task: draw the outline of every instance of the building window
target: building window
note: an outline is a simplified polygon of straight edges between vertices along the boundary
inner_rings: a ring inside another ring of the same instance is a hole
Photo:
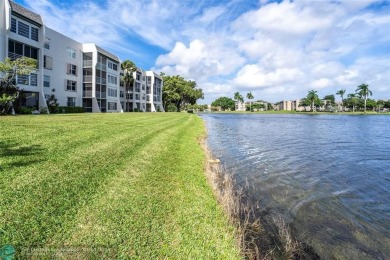
[[[39,108],[39,93],[37,92],[24,92],[24,95],[20,98],[20,102],[22,106],[31,107],[37,109]]]
[[[14,41],[10,39],[9,38],[8,53],[8,57],[12,60],[14,60],[23,56],[30,58],[36,59],[37,61],[38,57],[38,49],[22,43]]]
[[[43,86],[46,87],[48,87],[49,89],[50,85],[50,76],[48,76],[44,75],[44,82]]]
[[[47,38],[44,44],[44,48],[49,50],[50,48],[50,39]]]
[[[48,56],[44,55],[44,68],[47,69],[52,70],[53,58]]]
[[[18,75],[17,78],[17,84],[29,85],[29,76],[27,75]]]
[[[123,98],[124,96],[124,91],[120,91],[120,98]]]
[[[33,27],[31,27],[31,39],[38,42],[38,29]]]
[[[136,100],[139,100],[140,99],[140,95],[138,94],[136,94],[135,97]]]
[[[67,49],[67,53],[68,57],[75,59],[76,59],[76,50],[68,47]]]
[[[136,75],[136,80],[140,81],[141,77],[141,74],[137,72]]]
[[[112,75],[108,75],[108,83],[114,84],[117,85],[117,77],[116,77]]]
[[[117,89],[108,88],[108,96],[113,97],[117,97]]]
[[[11,18],[11,27],[10,31],[16,33],[16,26],[17,28],[16,23],[16,19],[15,18]]]
[[[67,64],[67,74],[74,75],[76,76],[77,75],[76,70],[77,72],[77,66],[72,64]]]
[[[136,92],[140,92],[140,83],[136,82],[135,90]]]
[[[108,102],[108,110],[117,110],[117,103],[115,102]]]
[[[37,74],[31,74],[30,77],[30,85],[33,86],[37,86]]]
[[[29,25],[24,23],[20,21],[18,21],[18,34],[27,38],[30,38],[30,29]]]
[[[114,63],[110,61],[108,61],[108,67],[113,70],[117,71],[118,67],[117,64]]]
[[[75,107],[76,105],[76,98],[74,97],[67,97],[67,106],[70,107]]]
[[[76,87],[77,83],[76,81],[68,80],[66,80],[66,90],[69,91],[76,91]]]
[[[29,38],[35,41],[38,41],[39,37],[39,29],[35,27],[29,25],[29,24],[16,19],[17,18],[11,17],[11,26],[10,31],[14,33],[18,33],[18,34],[27,38]]]

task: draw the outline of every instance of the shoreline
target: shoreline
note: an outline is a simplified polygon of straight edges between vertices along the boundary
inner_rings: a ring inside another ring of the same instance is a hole
[[[366,116],[383,115],[390,116],[390,112],[385,113],[371,112],[363,113],[365,112],[309,112],[291,111],[283,110],[281,111],[258,111],[254,112],[244,111],[220,111],[202,112],[198,112],[196,113],[215,114],[260,114],[281,115],[286,114],[291,115],[338,115],[359,116]]]
[[[319,257],[310,247],[295,240],[292,236],[288,226],[280,216],[272,219],[272,223],[268,223],[257,214],[258,208],[251,200],[248,187],[238,187],[235,182],[234,178],[224,169],[219,160],[214,157],[206,142],[207,138],[207,128],[204,123],[205,135],[199,139],[199,144],[204,152],[205,156],[205,175],[209,184],[218,203],[223,209],[229,220],[230,224],[234,226],[236,242],[242,256],[249,259],[273,259],[277,258],[288,259],[305,259],[305,255],[315,259]]]

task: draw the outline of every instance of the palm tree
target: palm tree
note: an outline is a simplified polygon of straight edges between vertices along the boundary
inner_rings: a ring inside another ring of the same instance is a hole
[[[252,93],[250,92],[246,94],[248,95],[246,96],[250,101],[250,113],[251,111],[251,101],[254,97]]]
[[[364,113],[366,113],[366,109],[367,99],[369,95],[372,96],[372,92],[368,89],[369,85],[365,84],[362,84],[357,87],[356,91],[359,96],[364,98]]]
[[[349,98],[352,103],[353,108],[353,112],[355,112],[355,107],[357,99],[357,95],[353,93],[352,94],[348,94],[348,100]]]
[[[235,93],[234,94],[234,99],[238,101],[243,102],[243,96],[239,94],[241,93],[237,92]]]
[[[315,109],[315,101],[316,103],[319,99],[318,94],[317,96],[317,91],[313,90],[309,91],[307,96],[306,99],[308,101],[309,101],[312,107],[312,111],[315,112],[316,112]]]
[[[125,91],[125,111],[129,112],[128,111],[127,100],[128,93],[130,93],[131,85],[132,87],[134,83],[134,79],[133,74],[137,69],[136,65],[131,61],[130,60],[126,60],[121,63],[121,68],[123,71],[123,75],[122,79],[124,83]]]
[[[238,104],[239,102],[243,103],[243,96],[239,94],[241,93],[237,92],[235,93],[234,94],[234,98],[237,102]]]
[[[340,90],[336,92],[336,95],[340,95],[342,100],[342,108],[341,108],[343,112],[344,102],[343,95],[345,94],[346,90]]]

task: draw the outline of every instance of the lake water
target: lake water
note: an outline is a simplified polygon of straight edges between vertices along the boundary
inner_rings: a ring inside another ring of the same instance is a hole
[[[234,177],[241,187],[250,187],[252,197],[259,206],[259,214],[266,220],[280,215],[289,226],[296,239],[311,247],[321,258],[362,259],[390,259],[390,116],[383,115],[367,116],[332,115],[282,115],[260,114],[200,114],[206,123],[208,131],[208,144],[215,157],[219,158],[222,164]]]

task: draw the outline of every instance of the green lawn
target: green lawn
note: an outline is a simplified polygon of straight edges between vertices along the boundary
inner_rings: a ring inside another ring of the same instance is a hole
[[[91,114],[0,117],[0,248],[4,245],[12,245],[17,251],[18,256],[39,259],[62,255],[68,258],[130,258],[152,259],[156,258],[231,259],[241,258],[234,239],[234,231],[214,197],[204,175],[205,155],[196,141],[204,134],[203,121],[196,115],[180,113],[128,113],[124,114]]]

